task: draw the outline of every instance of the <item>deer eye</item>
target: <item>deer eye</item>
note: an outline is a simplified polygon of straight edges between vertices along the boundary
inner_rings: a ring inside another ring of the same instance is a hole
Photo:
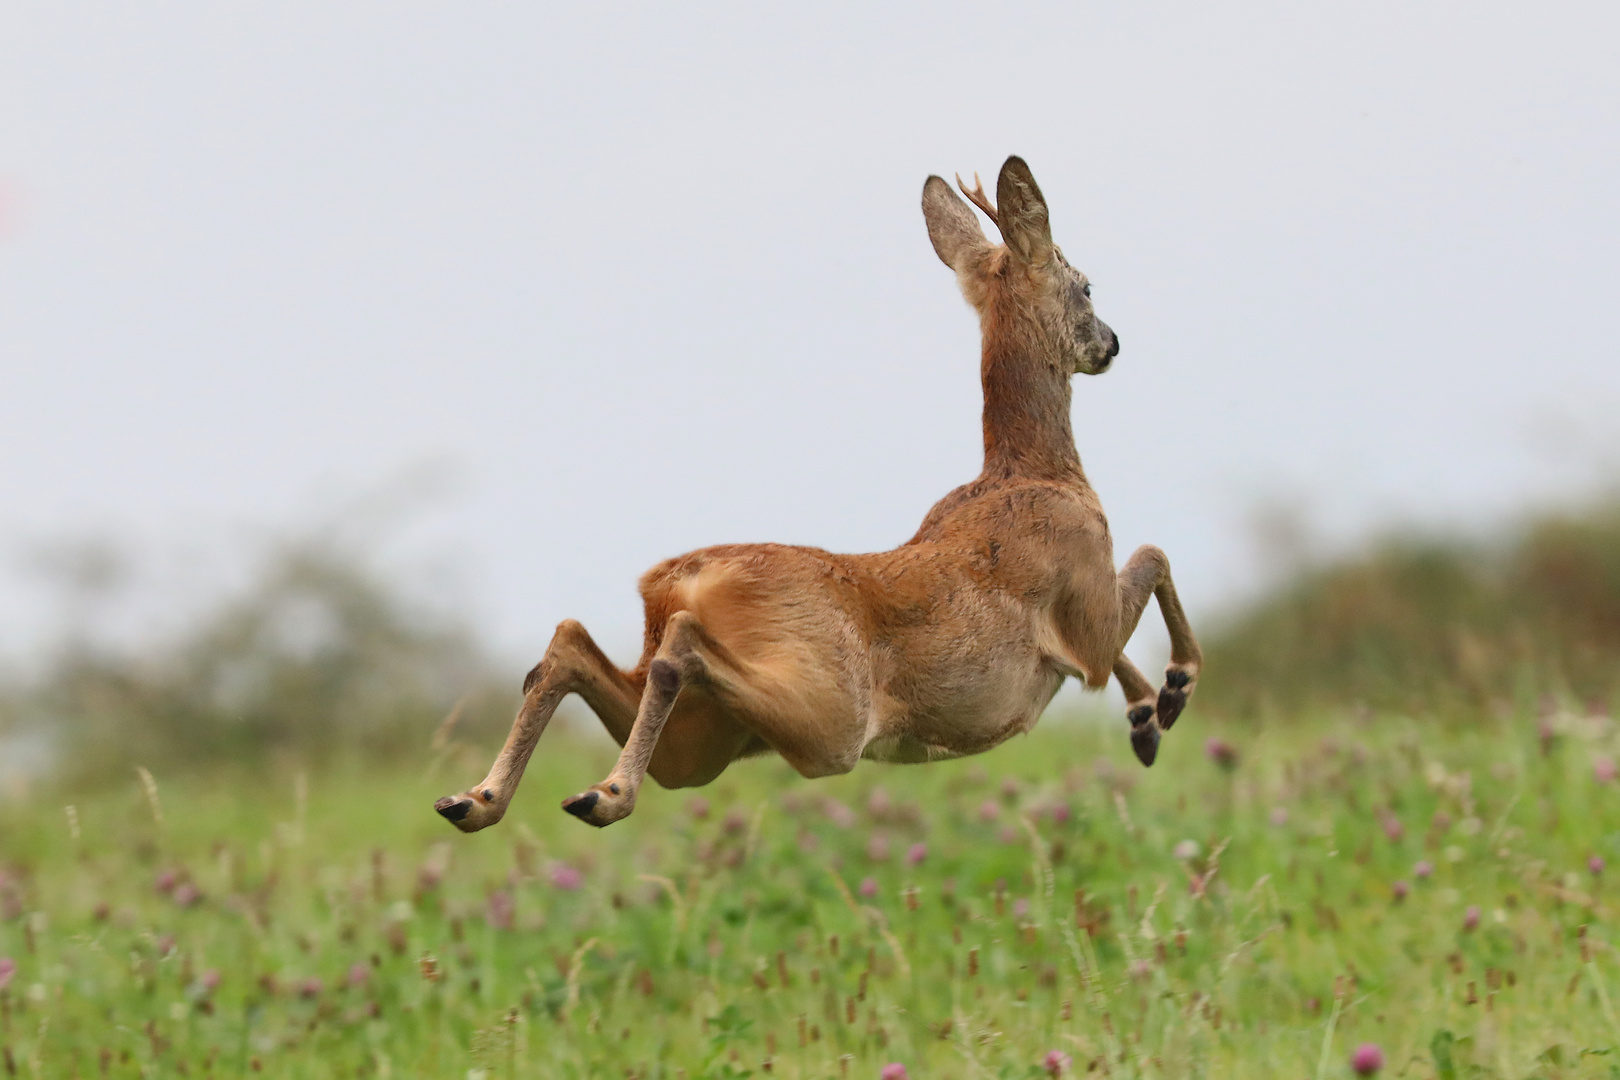
[[[1092,292],[1091,287],[1088,282],[1083,288],[1083,293],[1087,298],[1091,298]]]

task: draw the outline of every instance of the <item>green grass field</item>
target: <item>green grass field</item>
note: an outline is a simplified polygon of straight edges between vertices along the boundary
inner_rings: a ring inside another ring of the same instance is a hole
[[[483,752],[395,776],[318,770],[202,777],[155,774],[156,805],[135,775],[92,791],[37,791],[0,805],[0,1068],[19,1077],[875,1077],[896,1062],[913,1078],[1077,1075],[1192,1077],[1346,1077],[1357,1045],[1378,1044],[1387,1076],[1504,1078],[1620,1075],[1620,984],[1606,874],[1620,875],[1620,739],[1607,719],[1494,720],[1450,730],[1394,718],[1219,732],[1236,750],[1235,764],[1208,752],[1212,726],[1194,708],[1150,771],[1130,759],[1124,726],[1058,721],[983,758],[915,768],[865,764],[849,777],[807,783],[774,759],[744,762],[702,792],[645,789],[634,816],[599,833],[562,814],[558,799],[606,773],[607,740],[548,736],[505,823],[468,838],[432,814],[432,799],[482,774]]]

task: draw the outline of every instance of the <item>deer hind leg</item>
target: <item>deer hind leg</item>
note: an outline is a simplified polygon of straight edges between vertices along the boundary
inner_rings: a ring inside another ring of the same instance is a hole
[[[1146,681],[1121,651],[1120,659],[1128,670],[1122,676],[1120,663],[1114,669],[1131,704],[1128,714],[1133,726],[1133,745],[1144,764],[1152,764],[1152,755],[1144,757],[1136,729],[1153,722],[1161,732],[1170,730],[1194,691],[1201,667],[1201,653],[1174,588],[1167,556],[1158,548],[1147,544],[1135,551],[1119,574],[1120,620],[1119,646],[1121,650],[1134,632],[1150,595],[1156,597],[1171,640],[1171,662],[1167,665],[1164,685],[1150,702],[1141,694]],[[1152,704],[1152,715],[1144,716],[1140,711],[1143,704]],[[1135,672],[1135,682],[1126,682]],[[1144,733],[1141,744],[1149,741]],[[1156,749],[1157,738],[1150,740]]]
[[[670,617],[657,652],[648,665],[646,681],[632,727],[616,765],[605,780],[562,802],[564,810],[600,828],[629,815],[651,766],[658,743],[683,688],[699,685],[708,690],[736,668],[723,645],[714,640],[690,611],[679,611]],[[692,733],[713,746],[684,748],[685,768],[660,777],[666,786],[684,786],[693,779],[685,774],[696,771],[699,780],[717,773],[741,752],[747,741],[747,731],[737,730],[733,739],[706,726]],[[716,759],[711,761],[694,760],[705,757]]]
[[[505,744],[485,778],[462,794],[439,799],[434,809],[464,832],[473,832],[497,823],[504,816],[537,743],[562,699],[572,692],[581,695],[621,746],[629,739],[640,690],[633,679],[612,664],[579,622],[568,620],[560,624],[543,660],[529,673],[524,682],[524,699]]]
[[[664,787],[696,786],[709,782],[735,759],[771,749],[807,778],[848,772],[860,758],[860,733],[827,721],[830,716],[853,716],[828,671],[790,678],[740,659],[691,612],[682,610],[669,617],[657,652],[648,665],[646,684],[632,732],[609,778],[564,802],[564,809],[599,827],[629,815],[648,772]],[[693,696],[677,706],[677,698],[689,692]]]

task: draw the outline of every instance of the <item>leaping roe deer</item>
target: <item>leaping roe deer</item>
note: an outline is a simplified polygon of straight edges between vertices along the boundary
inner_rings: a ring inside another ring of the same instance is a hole
[[[993,207],[979,184],[968,196],[1000,229],[1003,245],[988,242],[973,212],[938,175],[927,178],[921,201],[930,239],[981,320],[984,460],[982,474],[935,504],[911,540],[893,551],[855,556],[777,544],[728,545],[699,550],[656,565],[639,582],[646,618],[644,651],[633,671],[617,669],[578,622],[565,620],[524,685],[524,700],[509,736],[487,776],[464,794],[440,799],[434,808],[466,833],[501,821],[539,739],[565,695],[579,693],[623,749],[607,779],[563,801],[565,811],[601,827],[630,815],[647,774],[667,788],[707,785],[739,758],[775,752],[806,778],[848,773],[862,759],[913,763],[976,754],[1032,728],[1066,676],[1102,689],[1111,671],[1125,691],[1134,753],[1148,766],[1196,686],[1201,658],[1160,549],[1144,545],[1116,574],[1109,527],[1077,454],[1070,423],[1071,375],[1106,372],[1119,350],[1119,337],[1094,314],[1088,282],[1053,243],[1045,200],[1024,160],[1011,156],[1000,171]],[[1152,594],[1157,598],[1171,638],[1171,662],[1158,692],[1122,652]]]

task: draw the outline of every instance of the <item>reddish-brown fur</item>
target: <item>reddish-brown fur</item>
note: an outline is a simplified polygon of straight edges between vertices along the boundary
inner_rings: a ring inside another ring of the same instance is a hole
[[[936,503],[911,541],[891,551],[856,556],[776,544],[728,545],[694,551],[652,567],[639,582],[646,615],[644,654],[631,672],[616,669],[577,622],[565,622],[525,685],[525,702],[488,777],[463,795],[440,800],[436,809],[468,832],[502,818],[534,747],[562,696],[579,692],[624,749],[609,778],[565,802],[565,809],[600,826],[628,815],[646,774],[667,788],[706,784],[739,757],[775,751],[806,777],[846,772],[862,758],[919,761],[978,753],[1032,727],[1066,676],[1100,689],[1112,672],[1127,692],[1134,748],[1151,765],[1161,730],[1172,724],[1195,685],[1201,656],[1180,608],[1162,551],[1144,546],[1116,575],[1107,521],[1081,467],[1069,423],[1070,376],[1107,370],[1119,340],[1091,311],[1089,287],[1051,242],[1045,202],[1022,160],[1010,158],[998,182],[998,208],[974,199],[1001,227],[1005,245],[990,245],[967,206],[936,176],[924,188],[924,209],[932,241],[981,317],[985,464],[980,476]],[[1151,594],[1156,594],[1171,635],[1172,661],[1157,694],[1121,651]]]

